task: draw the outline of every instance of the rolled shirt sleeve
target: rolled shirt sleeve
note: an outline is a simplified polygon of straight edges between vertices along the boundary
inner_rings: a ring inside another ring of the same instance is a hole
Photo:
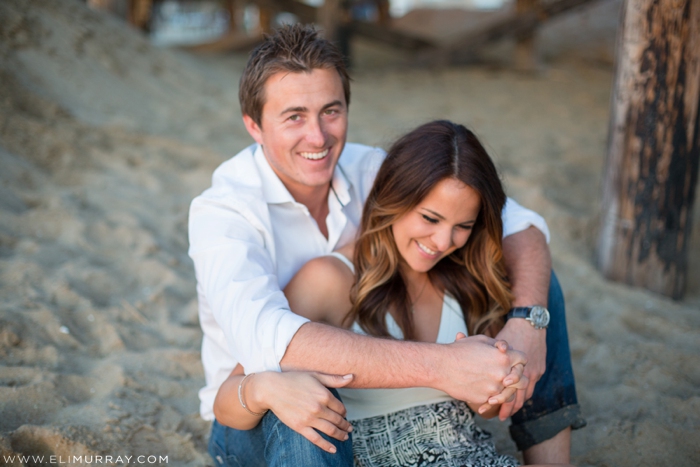
[[[545,236],[548,244],[550,240],[550,232],[544,218],[535,212],[520,205],[511,198],[507,198],[506,203],[502,212],[503,228],[503,238],[526,229],[533,226],[540,230]]]
[[[291,312],[287,301],[279,286],[274,262],[263,229],[256,227],[254,222],[227,206],[205,198],[198,198],[193,201],[190,211],[190,256],[194,262],[200,296],[200,318],[206,339],[214,339],[220,347],[228,349],[234,359],[243,365],[247,373],[267,370],[280,371],[279,363],[295,333],[308,320]],[[212,326],[209,332],[205,323],[207,314],[211,314],[221,331]]]

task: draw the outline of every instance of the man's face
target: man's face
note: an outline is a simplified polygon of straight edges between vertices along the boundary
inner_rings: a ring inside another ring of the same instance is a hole
[[[335,69],[315,69],[309,73],[280,72],[271,76],[265,84],[265,103],[262,110],[261,126],[257,124],[246,114],[243,118],[247,129],[256,142],[262,145],[264,153],[271,166],[294,197],[313,192],[313,188],[328,187],[346,140],[348,117],[342,83],[339,75]]]

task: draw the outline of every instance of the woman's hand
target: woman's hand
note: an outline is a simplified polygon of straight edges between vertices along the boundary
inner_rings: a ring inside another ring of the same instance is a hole
[[[314,372],[265,372],[253,376],[246,384],[245,392],[246,402],[252,406],[251,410],[258,412],[267,409],[272,410],[281,421],[319,447],[330,453],[335,453],[336,448],[321,436],[318,431],[341,441],[347,440],[353,426],[344,418],[346,411],[344,406],[327,388],[337,388],[344,387],[352,381],[353,375],[338,376]]]
[[[496,338],[505,340],[515,348],[524,352],[528,355],[528,362],[525,369],[525,375],[530,379],[527,387],[517,393],[515,398],[501,407],[499,417],[503,421],[521,409],[524,403],[532,397],[535,385],[546,371],[546,357],[547,353],[546,338],[547,331],[535,329],[530,323],[523,319],[512,319],[507,321],[505,326],[498,334]]]
[[[518,390],[528,388],[529,380],[524,374],[524,366],[521,362],[512,367],[510,372],[503,381],[504,389],[501,393],[493,396],[489,398],[487,403],[477,407],[470,404],[470,407],[485,418],[491,418],[497,414],[501,405],[514,399]],[[506,353],[510,348],[506,341],[500,340],[494,344],[501,352]],[[460,332],[456,337],[456,341],[467,337],[466,335]]]
[[[512,402],[515,398],[518,390],[527,389],[530,380],[524,374],[524,365],[518,364],[512,367],[511,372],[503,382],[507,385],[501,393],[490,398],[487,403],[478,408],[477,412],[485,418],[491,418],[497,415],[500,409],[503,404]]]

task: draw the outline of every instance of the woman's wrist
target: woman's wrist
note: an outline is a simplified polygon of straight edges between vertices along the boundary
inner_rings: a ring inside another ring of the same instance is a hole
[[[269,400],[266,395],[266,388],[270,387],[267,381],[270,372],[259,373],[251,374],[246,380],[242,388],[242,397],[248,409],[255,414],[264,414],[270,407]]]

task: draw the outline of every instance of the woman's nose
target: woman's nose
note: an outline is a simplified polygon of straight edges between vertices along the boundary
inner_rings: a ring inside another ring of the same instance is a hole
[[[433,240],[437,248],[441,251],[445,251],[452,246],[452,229],[442,228],[437,231],[433,236]]]

